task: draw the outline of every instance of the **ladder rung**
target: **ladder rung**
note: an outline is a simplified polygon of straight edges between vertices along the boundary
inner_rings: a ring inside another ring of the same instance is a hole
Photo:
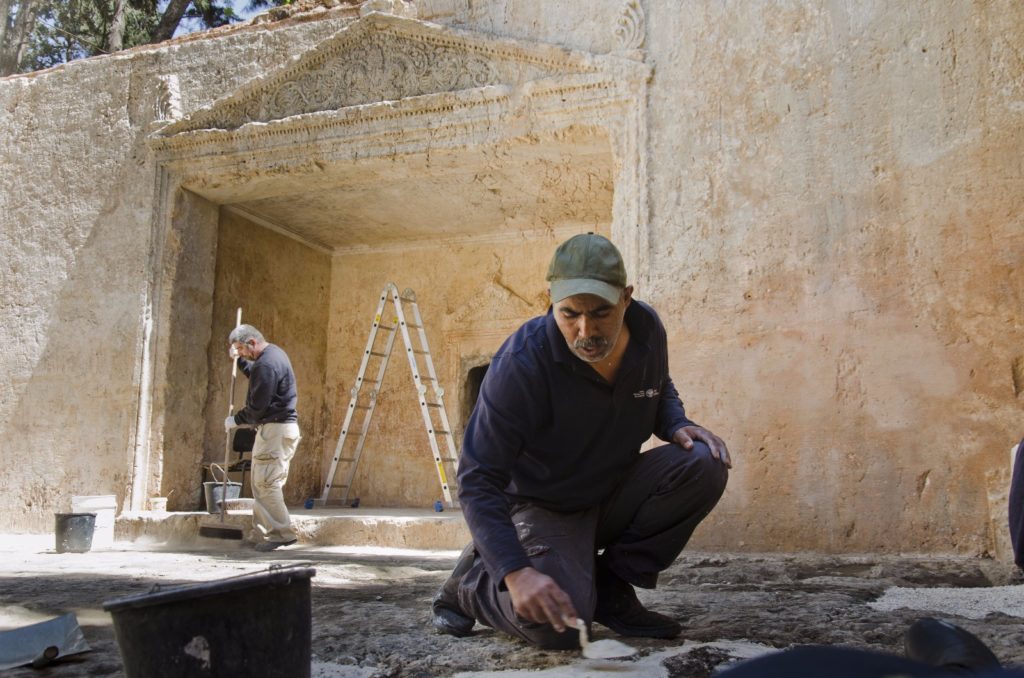
[[[352,457],[341,457],[346,436],[355,432],[346,427],[341,434],[329,474],[330,480],[325,483],[324,499],[315,501],[316,505],[323,505],[328,501],[327,492],[340,490],[343,501],[347,501],[369,425],[383,379],[383,371],[392,352],[396,330],[401,329],[421,407],[441,410],[441,424],[451,426],[444,413],[443,390],[437,375],[421,375],[419,371],[422,363],[432,372],[431,353],[425,337],[425,323],[419,312],[415,296],[410,288],[400,295],[393,283],[388,283],[380,298],[380,304],[375,315],[355,385],[351,390],[352,397],[346,417],[351,420],[353,410],[358,409],[366,412],[355,450]],[[423,409],[427,433],[432,436],[450,436],[443,445],[452,457],[442,457],[442,444],[432,439],[433,456],[447,504],[455,508],[459,504],[452,499],[445,464],[457,469],[459,460],[453,443],[454,431],[434,429],[433,415]],[[378,359],[379,371],[374,379],[364,379],[370,355]],[[346,484],[335,485],[333,481],[341,463],[348,464]],[[381,349],[377,343],[377,330],[388,331],[387,344]],[[360,390],[365,383],[369,388],[369,404],[359,403]],[[420,334],[419,349],[413,346],[408,329],[418,330]],[[385,305],[390,300],[394,305],[394,314],[385,314]],[[402,302],[411,305],[411,314],[402,311]],[[427,389],[433,387],[434,395],[428,396]],[[421,362],[416,356],[427,356]],[[430,397],[436,398],[436,402],[428,402]]]

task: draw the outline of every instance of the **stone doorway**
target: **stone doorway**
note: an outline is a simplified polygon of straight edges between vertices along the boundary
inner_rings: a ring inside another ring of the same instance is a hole
[[[149,471],[136,477],[133,498],[175,489],[184,498],[198,493],[198,478],[190,480],[198,459],[222,454],[218,429],[228,399],[221,352],[236,306],[243,305],[243,316],[289,349],[298,370],[306,457],[289,483],[290,502],[318,494],[380,290],[388,280],[418,292],[456,431],[465,426],[468,383],[457,372],[468,352],[492,354],[504,333],[547,307],[542,272],[554,244],[569,234],[591,229],[613,236],[637,271],[643,237],[637,91],[647,79],[641,64],[528,44],[517,45],[394,17],[370,15],[329,40],[306,59],[156,133],[151,144],[162,159],[155,238],[159,267],[153,282],[153,328],[148,352],[152,375],[147,429],[141,430],[136,465]],[[403,414],[409,368],[394,364],[380,388],[374,447],[365,453],[357,480],[364,501],[384,506],[430,506],[436,493],[432,460],[422,450],[424,432],[413,417]],[[381,102],[326,101],[323,110],[309,111],[310,92],[292,97],[327,67],[366,53],[383,54],[374,67],[386,70],[427,45],[437,50],[432,58],[477,70],[482,86],[441,92],[436,78],[396,84],[389,73],[370,71],[364,77],[382,80]],[[466,347],[457,339],[468,327],[489,338],[486,345]],[[501,81],[518,81],[516,95]]]
[[[477,401],[482,383],[490,364],[489,362],[480,366],[469,368],[464,382],[461,412],[461,421],[464,422],[462,429],[463,433],[465,430],[465,424],[468,420]]]

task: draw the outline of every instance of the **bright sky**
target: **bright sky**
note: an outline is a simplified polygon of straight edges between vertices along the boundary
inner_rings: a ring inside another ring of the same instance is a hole
[[[253,11],[248,11],[249,0],[228,0],[227,4],[231,6],[236,14],[244,21],[261,12],[266,11],[267,8]],[[198,20],[183,19],[174,35],[179,36],[205,29]],[[161,11],[167,6],[168,0],[161,0],[160,5]]]

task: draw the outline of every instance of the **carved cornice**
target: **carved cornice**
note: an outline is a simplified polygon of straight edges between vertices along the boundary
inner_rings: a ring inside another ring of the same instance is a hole
[[[590,56],[551,46],[496,38],[389,15],[372,13],[351,24],[279,72],[251,84],[180,121],[164,127],[157,134],[163,137],[203,129],[234,130],[248,123],[280,120],[295,116],[426,95],[505,84],[515,85],[553,75],[591,73],[599,69]]]
[[[512,118],[520,120],[531,119],[537,124],[552,115],[568,115],[572,121],[584,124],[593,116],[602,117],[598,112],[637,98],[636,85],[648,77],[649,68],[634,69],[635,80],[603,73],[547,78],[528,83],[514,92],[510,86],[497,86],[465,91],[441,93],[293,116],[259,125],[247,125],[235,130],[201,129],[165,136],[151,136],[150,145],[166,160],[205,157],[204,167],[223,162],[231,165],[234,153],[242,152],[248,157],[265,152],[280,158],[285,147],[291,151],[314,143],[322,153],[335,144],[357,148],[365,138],[369,144],[391,148],[397,138],[406,144],[414,144],[425,139],[435,145],[447,138],[463,138],[477,128],[495,130],[495,120]],[[527,118],[522,118],[519,106],[522,101],[529,101]]]

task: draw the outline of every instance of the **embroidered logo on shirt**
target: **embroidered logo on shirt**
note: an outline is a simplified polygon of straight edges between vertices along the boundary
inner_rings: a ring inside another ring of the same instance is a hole
[[[656,397],[660,395],[660,390],[653,388],[649,388],[649,389],[638,391],[632,394],[634,398],[652,398]]]

